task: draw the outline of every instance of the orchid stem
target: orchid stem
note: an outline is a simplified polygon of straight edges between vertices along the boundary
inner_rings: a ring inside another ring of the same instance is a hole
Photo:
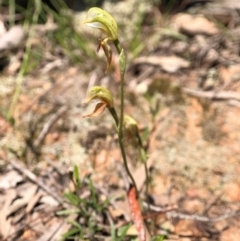
[[[119,120],[118,116],[114,107],[110,107],[112,108],[109,108],[109,110],[112,116],[115,121],[117,128],[119,125]]]
[[[118,39],[117,39],[113,41],[113,42],[120,56],[120,68],[121,72],[120,87],[120,97],[121,101],[120,106],[120,118],[118,128],[118,135],[119,145],[120,147],[123,160],[126,171],[136,191],[137,195],[137,197],[139,196],[137,186],[135,181],[132,175],[128,166],[126,154],[123,142],[123,129],[124,109],[124,85],[125,67],[126,63],[125,62],[125,56],[122,48]],[[122,64],[121,61],[121,57],[123,57]],[[124,54],[123,55],[123,56],[120,55]]]

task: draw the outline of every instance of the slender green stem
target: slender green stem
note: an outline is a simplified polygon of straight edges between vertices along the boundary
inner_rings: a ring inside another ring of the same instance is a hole
[[[109,110],[115,121],[117,128],[119,125],[119,120],[118,116],[114,107],[110,107],[112,108],[109,108]]]
[[[125,168],[128,175],[131,180],[132,183],[136,191],[137,195],[137,197],[139,196],[138,191],[138,189],[135,181],[131,173],[127,163],[127,161],[124,145],[122,140],[122,136],[119,132],[118,134],[119,144],[121,151],[122,155]]]
[[[121,73],[120,88],[120,120],[118,129],[119,133],[120,136],[118,137],[121,137],[122,140],[123,131],[122,128],[123,130],[123,126],[124,112],[124,73]]]
[[[25,73],[29,62],[29,58],[31,50],[32,44],[32,38],[34,37],[34,33],[35,33],[34,27],[38,20],[39,15],[41,11],[41,2],[42,1],[39,0],[35,1],[36,9],[33,15],[33,23],[31,29],[30,27],[29,36],[26,45],[26,50],[23,57],[23,61],[16,80],[17,84],[11,104],[11,105],[7,114],[7,118],[9,119],[12,115],[15,108],[21,92],[21,88],[23,80],[23,77]],[[26,26],[29,27],[29,25]]]
[[[137,197],[139,196],[137,186],[135,181],[132,175],[128,166],[126,154],[123,142],[123,129],[124,109],[124,87],[125,67],[126,63],[125,58],[125,56],[122,48],[118,40],[118,39],[113,42],[120,56],[120,67],[121,73],[120,86],[120,100],[121,98],[120,107],[120,118],[118,128],[118,136],[119,144],[121,151],[124,164],[126,171],[136,191],[137,195]]]
[[[118,39],[114,40],[113,42],[119,54],[121,53],[122,49],[122,48]]]
[[[144,169],[146,177],[145,183],[146,191],[145,189],[145,194],[147,201],[148,206],[148,210],[150,210],[150,205],[148,196],[149,188],[149,180],[150,180],[149,175],[146,159],[146,154],[144,149],[142,145],[140,150],[141,152],[141,158],[144,165]]]
[[[120,133],[119,128],[120,130],[119,125],[120,127],[119,123],[119,119],[115,110],[115,108],[111,107],[113,108],[109,108],[109,110],[115,121],[117,128],[118,132],[119,142],[120,147],[123,159],[125,168],[127,172],[127,173],[131,180],[137,192],[138,192],[136,184],[134,179],[128,167],[126,155],[124,145],[122,140],[123,136],[122,135],[122,130]]]
[[[125,67],[122,68],[120,65],[121,72],[120,89],[120,119],[118,127],[118,131],[121,138],[122,138],[122,129],[123,125],[124,111],[124,79],[125,71]],[[120,56],[120,53],[121,55],[123,49],[120,44],[120,43],[117,38],[114,42],[113,42]]]
[[[11,27],[13,27],[15,23],[15,0],[10,0],[9,3],[9,14],[10,20],[9,18],[10,26]]]

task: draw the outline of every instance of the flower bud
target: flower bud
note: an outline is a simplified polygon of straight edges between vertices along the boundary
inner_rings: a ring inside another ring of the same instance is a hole
[[[138,126],[136,121],[131,117],[127,115],[124,115],[123,128],[124,134],[127,138],[128,139],[132,139],[137,137],[138,133]]]

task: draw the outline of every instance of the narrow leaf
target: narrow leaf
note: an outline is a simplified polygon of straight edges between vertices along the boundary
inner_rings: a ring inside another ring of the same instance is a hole
[[[142,216],[140,206],[137,197],[135,188],[132,186],[131,185],[127,195],[128,196],[128,200],[131,212],[132,219],[137,230],[139,239],[141,241],[146,241],[146,233],[144,227],[143,217]]]
[[[72,228],[74,229],[71,229],[62,235],[62,236],[64,239],[69,238],[70,240],[71,237],[74,238],[74,236],[72,236],[80,232],[81,231],[77,228]]]
[[[74,165],[73,175],[73,179],[75,184],[79,189],[81,184],[79,176],[79,171],[77,165]]]
[[[79,202],[79,197],[74,194],[70,193],[64,193],[64,197],[67,198],[70,203],[75,206],[78,206]]]
[[[129,225],[126,225],[122,227],[120,227],[118,231],[118,235],[121,240],[126,236],[127,232],[131,225],[132,224],[127,224]]]
[[[60,216],[63,215],[69,215],[75,213],[79,213],[79,211],[78,210],[70,209],[65,209],[67,210],[62,210],[57,212],[56,214]]]
[[[74,227],[79,229],[80,232],[82,229],[82,228],[79,223],[74,220],[68,220],[67,222],[71,224],[73,225],[71,226],[75,226]]]

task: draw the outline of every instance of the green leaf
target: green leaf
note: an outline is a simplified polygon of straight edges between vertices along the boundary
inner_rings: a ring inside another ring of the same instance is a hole
[[[111,222],[111,226],[110,230],[111,234],[111,239],[112,241],[116,241],[117,239],[116,230],[115,226],[113,222]]]
[[[151,241],[163,241],[165,237],[163,236],[165,235],[160,235],[158,236],[153,236],[155,237],[151,238]]]
[[[80,230],[78,228],[75,228],[71,229],[62,235],[62,236],[64,239],[68,238],[72,238],[72,236],[78,233],[79,233]]]
[[[82,187],[81,186],[81,182],[79,176],[79,171],[77,166],[75,164],[74,166],[73,175],[73,179],[75,184],[77,187],[78,188]]]
[[[91,179],[90,179],[89,183],[89,187],[91,194],[91,201],[93,205],[93,207],[97,209],[97,211],[99,207],[99,203],[98,205],[95,189],[94,186]]]
[[[0,110],[2,115],[3,115],[6,120],[8,121],[11,126],[14,126],[15,122],[15,118],[14,120],[13,116],[11,116],[5,108],[1,108],[1,110]]]
[[[65,209],[67,210],[62,210],[55,213],[60,216],[65,215],[67,215],[75,213],[79,213],[79,210],[74,209],[76,210],[72,209]]]
[[[69,223],[76,228],[78,228],[81,232],[82,230],[82,228],[80,224],[74,220],[68,220],[67,222]]]
[[[145,150],[142,148],[141,147],[140,154],[142,163],[146,163],[147,158],[147,154]]]
[[[103,208],[103,209],[107,207],[111,200],[111,197],[109,197],[101,203],[101,208]]]
[[[118,235],[120,239],[123,239],[126,235],[127,232],[131,225],[132,224],[128,224],[124,226],[119,228],[118,231]]]
[[[64,193],[64,197],[67,198],[70,203],[75,206],[78,206],[80,201],[78,196],[72,193]]]

